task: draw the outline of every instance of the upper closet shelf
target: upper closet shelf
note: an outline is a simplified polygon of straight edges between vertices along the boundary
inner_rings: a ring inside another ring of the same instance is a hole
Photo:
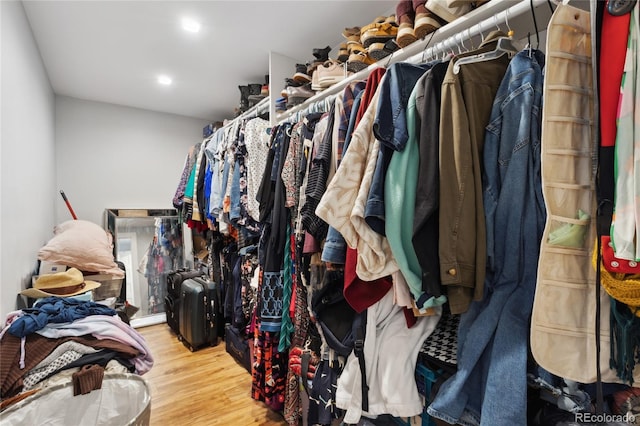
[[[340,92],[351,82],[365,79],[374,69],[387,66],[396,62],[406,62],[417,63],[424,62],[445,52],[451,51],[468,50],[477,47],[486,35],[493,30],[501,30],[506,33],[513,29],[515,39],[526,39],[529,35],[535,43],[536,24],[539,30],[545,29],[552,13],[549,0],[494,0],[489,2],[448,24],[414,43],[371,65],[367,68],[316,94],[303,103],[277,116],[277,123],[287,121],[309,108]]]

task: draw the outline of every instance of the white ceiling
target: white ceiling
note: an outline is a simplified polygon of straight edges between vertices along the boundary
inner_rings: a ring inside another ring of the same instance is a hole
[[[343,27],[364,26],[377,16],[393,13],[397,0],[355,1],[273,1],[93,1],[23,0],[24,6],[55,94],[195,117],[213,121],[233,117],[241,96],[237,86],[249,83],[264,83],[269,66],[269,52],[273,51],[303,62],[313,60],[312,49],[333,46],[330,57],[336,57]],[[180,25],[184,16],[201,22],[202,30],[196,34],[185,32]],[[173,77],[172,86],[160,86],[156,80],[159,73]]]

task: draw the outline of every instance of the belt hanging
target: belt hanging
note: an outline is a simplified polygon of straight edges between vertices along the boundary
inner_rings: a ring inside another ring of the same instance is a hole
[[[599,68],[598,64],[599,40],[597,28],[599,3],[597,0],[590,0],[590,22],[592,55],[593,101],[593,118],[594,126],[592,135],[593,141],[593,151],[594,173],[592,174],[596,179],[596,188],[597,184],[598,155],[600,143],[599,108]],[[596,302],[595,335],[596,345],[596,414],[603,414],[604,410],[604,403],[602,383],[601,364],[601,338],[600,334],[601,326],[601,298],[600,294],[601,264],[601,240],[599,236],[599,225],[601,209],[604,202],[598,202],[596,214],[596,239],[597,259],[595,292]]]

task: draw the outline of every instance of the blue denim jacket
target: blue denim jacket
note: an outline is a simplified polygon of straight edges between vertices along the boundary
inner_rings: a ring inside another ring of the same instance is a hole
[[[386,173],[393,151],[401,151],[405,148],[408,138],[406,115],[408,100],[417,81],[431,66],[431,64],[416,65],[402,62],[391,64],[387,70],[380,84],[380,95],[377,107],[373,130],[375,137],[381,142],[374,173],[365,208],[365,220],[373,230],[380,234],[385,236],[384,223],[385,212],[384,201],[384,182]]]
[[[527,425],[527,386],[526,382],[529,324],[535,290],[539,249],[546,216],[542,195],[540,169],[541,151],[540,139],[544,56],[539,50],[531,53],[527,50],[519,53],[512,59],[494,100],[490,121],[485,133],[483,191],[487,236],[488,257],[483,300],[473,302],[466,313],[462,314],[458,334],[458,372],[443,384],[437,396],[427,410],[430,415],[454,424],[504,426]]]

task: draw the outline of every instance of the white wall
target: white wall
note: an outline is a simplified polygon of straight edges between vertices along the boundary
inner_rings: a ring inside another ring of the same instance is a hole
[[[7,313],[16,309],[17,293],[25,288],[36,265],[37,251],[50,237],[55,221],[53,213],[56,199],[55,182],[54,95],[39,52],[35,42],[21,2],[15,1],[0,1],[1,42],[0,89],[1,112],[0,117],[0,186],[1,190],[0,221],[0,316],[2,323]]]
[[[175,192],[189,147],[202,141],[202,129],[207,123],[200,119],[60,96],[56,96],[56,163],[57,191],[64,190],[78,218],[91,221],[103,227],[103,213],[106,208],[172,208],[172,199]],[[56,224],[72,218],[60,195],[56,194],[58,198],[55,210]]]

